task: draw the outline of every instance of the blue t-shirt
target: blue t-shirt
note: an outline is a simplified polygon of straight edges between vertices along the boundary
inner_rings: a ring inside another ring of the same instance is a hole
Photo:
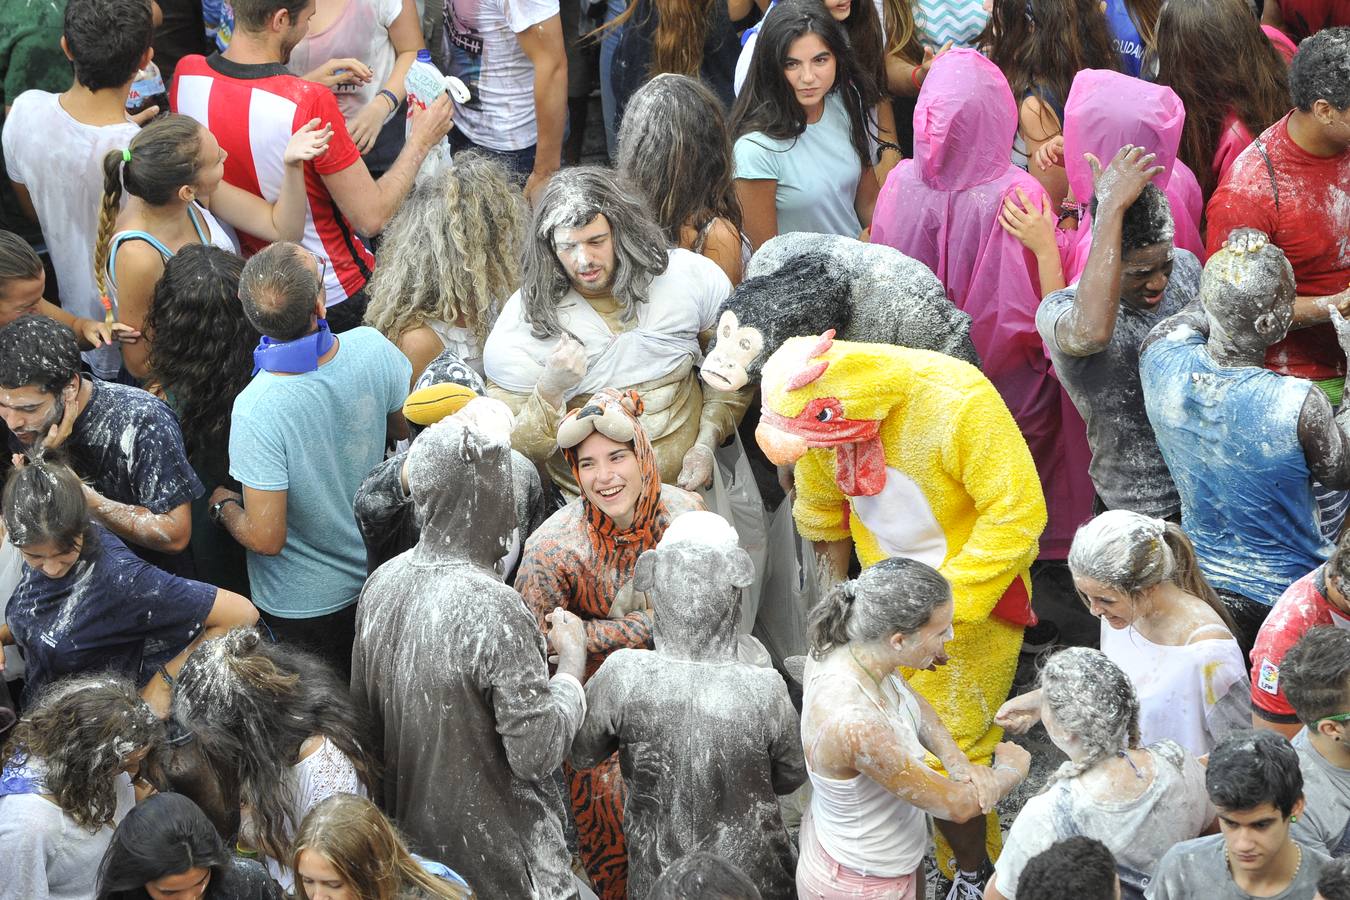
[[[179,654],[199,634],[216,598],[217,587],[169,574],[137,557],[117,536],[96,524],[97,552],[85,553],[64,576],[55,580],[24,564],[22,578],[6,605],[5,616],[26,663],[25,705],[33,700],[47,684],[73,674],[111,671],[144,685],[158,667]]]
[[[259,372],[234,401],[229,444],[230,475],[247,488],[263,491],[286,491],[286,541],[279,555],[269,557],[248,551],[247,562],[254,604],[272,615],[297,620],[335,613],[356,601],[366,574],[365,548],[353,513],[353,500],[365,476],[384,458],[387,415],[400,409],[408,391],[412,365],[405,356],[379,332],[364,326],[340,334],[337,355],[313,372],[291,375]]]
[[[1204,337],[1190,325],[1163,323],[1171,332],[1148,347],[1140,357],[1140,373],[1147,414],[1182,503],[1182,527],[1194,545],[1204,574],[1212,586],[1271,606],[1291,584],[1325,561],[1332,549],[1321,536],[1311,474],[1298,434],[1298,421],[1312,383],[1255,367],[1227,367],[1216,364],[1208,353]]]
[[[852,143],[849,116],[842,99],[837,92],[827,95],[822,116],[795,139],[777,140],[758,132],[743,135],[734,142],[735,178],[750,180],[773,180],[777,181],[775,197],[778,233],[803,232],[831,234],[857,238],[862,229],[855,207],[858,185],[862,175],[862,164]]]
[[[1106,15],[1108,27],[1112,37],[1112,46],[1120,56],[1123,72],[1139,78],[1145,52],[1145,43],[1134,21],[1130,16],[1125,0],[1106,0]]]

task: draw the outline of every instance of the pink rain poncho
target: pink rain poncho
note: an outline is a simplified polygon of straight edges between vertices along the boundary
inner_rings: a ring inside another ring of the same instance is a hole
[[[1203,264],[1207,257],[1200,227],[1205,202],[1194,173],[1177,156],[1186,114],[1181,100],[1170,87],[1152,84],[1114,71],[1088,69],[1076,74],[1064,110],[1064,163],[1073,197],[1086,207],[1092,196],[1092,171],[1083,154],[1092,152],[1105,168],[1124,144],[1138,145],[1157,155],[1156,163],[1165,169],[1153,181],[1163,190],[1169,200],[1175,227],[1174,244],[1195,254]],[[1067,242],[1062,252],[1067,283],[1075,283],[1083,271],[1091,244],[1091,216],[1085,213],[1076,232],[1066,232]]]
[[[1064,559],[1076,528],[1090,517],[1093,491],[1087,468],[1090,458],[1083,421],[1054,376],[1048,354],[1036,329],[1035,318],[1041,295],[1034,256],[998,224],[1002,202],[1019,187],[1038,205],[1046,193],[1036,180],[1010,163],[1010,151],[1018,120],[1017,107],[1004,76],[995,65],[973,50],[957,49],[938,57],[925,81],[914,113],[914,159],[902,161],[890,174],[876,204],[870,240],[891,246],[931,267],[954,304],[972,317],[971,338],[983,362],[982,370],[1003,396],[1034,457],[1047,502],[1049,522],[1041,541],[1041,558]]]

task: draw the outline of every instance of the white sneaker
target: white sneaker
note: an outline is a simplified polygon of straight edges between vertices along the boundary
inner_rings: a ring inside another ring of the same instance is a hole
[[[968,873],[957,870],[950,889],[946,896],[946,900],[983,900],[986,885],[994,872],[993,864],[986,860],[977,873]]]

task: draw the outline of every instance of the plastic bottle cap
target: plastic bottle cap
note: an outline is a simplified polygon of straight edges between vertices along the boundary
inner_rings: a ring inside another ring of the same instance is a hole
[[[419,62],[431,63],[432,61],[431,55],[429,49],[421,49],[417,51],[416,60]]]

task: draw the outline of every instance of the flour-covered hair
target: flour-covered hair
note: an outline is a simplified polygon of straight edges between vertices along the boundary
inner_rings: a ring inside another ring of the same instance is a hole
[[[1072,647],[1053,654],[1041,673],[1042,696],[1060,730],[1067,736],[1076,739],[1086,753],[1079,762],[1066,762],[1053,774],[1047,786],[1057,780],[1076,777],[1127,748],[1139,748],[1139,704],[1133,686],[1124,672],[1099,650],[1082,647]]]
[[[895,634],[911,634],[925,626],[938,606],[951,600],[951,586],[940,573],[924,563],[904,557],[891,557],[865,569],[857,579],[839,583],[807,614],[811,655],[819,659],[832,649],[855,641],[864,642],[887,638]]]
[[[1177,524],[1126,510],[1110,510],[1099,515],[1080,527],[1073,540],[1067,562],[1074,576],[1090,578],[1133,597],[1168,580],[1202,600],[1214,610],[1231,630],[1236,630],[1231,616],[1203,576],[1192,543]]]
[[[570,288],[570,281],[556,253],[554,234],[556,228],[579,228],[588,225],[596,216],[603,215],[609,223],[615,256],[614,281],[610,292],[622,309],[623,322],[633,322],[638,304],[647,301],[651,281],[666,270],[668,264],[667,241],[638,190],[610,170],[596,165],[564,169],[549,181],[534,212],[530,239],[524,243],[521,292],[524,318],[532,327],[532,335],[541,340],[562,334],[556,306]]]

